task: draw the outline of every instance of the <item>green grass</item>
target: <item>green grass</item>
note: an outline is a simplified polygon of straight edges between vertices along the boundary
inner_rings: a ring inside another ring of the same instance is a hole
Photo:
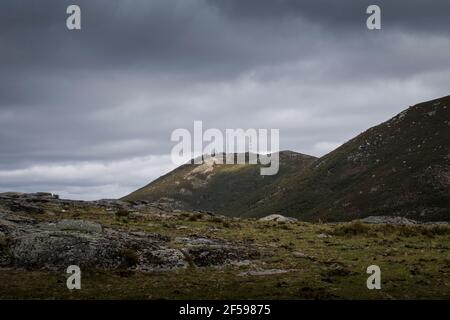
[[[72,292],[65,288],[65,273],[0,269],[0,298],[5,299],[177,299],[414,299],[450,299],[450,226],[401,226],[367,225],[352,223],[334,225],[326,224],[261,222],[249,219],[212,218],[207,215],[180,214],[170,218],[129,214],[126,221],[107,213],[87,211],[74,214],[65,213],[57,218],[83,218],[97,221],[106,226],[123,229],[157,232],[172,239],[169,245],[175,247],[181,245],[173,240],[180,236],[201,235],[213,238],[224,239],[237,244],[248,244],[259,248],[263,255],[251,265],[216,268],[211,267],[201,268],[191,267],[174,271],[145,273],[129,271],[82,270],[82,290]],[[367,290],[366,285],[366,268],[373,264],[380,266],[382,273],[382,290]],[[288,273],[266,276],[239,276],[241,272],[259,269],[273,269],[296,270]],[[323,233],[332,236],[327,238],[318,238]],[[133,265],[133,256],[125,252],[129,259]],[[42,215],[41,220],[56,218]],[[300,251],[304,256],[297,256]]]

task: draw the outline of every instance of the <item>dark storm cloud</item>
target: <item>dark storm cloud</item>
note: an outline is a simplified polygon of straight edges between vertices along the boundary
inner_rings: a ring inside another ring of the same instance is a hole
[[[137,1],[77,1],[83,11],[83,32],[68,32],[65,28],[65,7],[72,2],[62,1],[39,1],[29,4],[22,1],[2,3],[1,27],[4,31],[2,35],[3,41],[7,44],[1,54],[2,61],[44,70],[58,71],[70,69],[85,69],[108,70],[112,67],[141,70],[143,68],[150,72],[176,73],[191,72],[207,72],[212,65],[215,72],[226,72],[231,68],[250,67],[264,59],[278,59],[281,51],[265,47],[263,43],[250,43],[248,36],[253,34],[244,31],[244,35],[239,36],[239,31],[234,26],[218,19],[215,13],[202,1],[144,1]]]
[[[224,1],[220,0],[206,0],[209,4],[214,6],[231,19],[258,21],[275,21],[301,18],[306,19],[311,23],[315,23],[331,29],[350,28],[354,31],[360,30],[360,24],[366,20],[362,14],[369,5],[377,5],[382,8],[383,16],[383,21],[386,27],[394,27],[421,32],[449,33],[450,22],[448,18],[449,2],[445,0],[438,0],[431,2],[421,0],[401,1],[380,0],[376,1],[370,0],[349,0],[339,1],[331,0],[309,1],[287,0],[249,0],[245,1],[235,0]]]
[[[447,94],[450,77],[449,1],[389,1],[211,0],[31,1],[5,0],[0,2],[0,190],[49,190],[73,197],[120,196],[172,168],[167,156],[171,148],[170,135],[173,129],[183,127],[190,129],[194,120],[203,120],[206,127],[229,128],[281,128],[281,148],[321,155],[364,129],[386,119],[410,104]],[[68,31],[65,26],[66,7],[75,2],[82,9],[82,31]],[[370,31],[365,27],[366,9],[369,4],[379,4],[382,9],[382,31]]]

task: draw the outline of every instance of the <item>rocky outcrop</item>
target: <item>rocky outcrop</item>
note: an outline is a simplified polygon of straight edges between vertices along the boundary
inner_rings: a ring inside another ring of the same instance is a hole
[[[64,219],[53,223],[51,223],[42,225],[43,228],[51,230],[68,231],[75,231],[91,233],[98,233],[102,232],[103,228],[99,223],[83,220]]]
[[[73,264],[81,267],[98,268],[129,268],[147,270],[161,270],[188,266],[181,253],[167,246],[169,239],[158,234],[146,233],[132,233],[103,227],[97,223],[81,220],[63,220],[53,223],[38,223],[32,218],[21,219],[15,214],[1,214],[0,219],[0,228],[2,235],[1,265],[6,266],[21,267],[29,269],[44,269],[55,270],[64,269]]]
[[[176,238],[177,242],[186,243],[186,247],[183,252],[192,264],[199,267],[212,265],[213,266],[228,264],[232,264],[241,261],[245,261],[251,259],[255,259],[260,257],[260,252],[250,247],[245,247],[241,245],[232,244],[226,241],[218,239],[211,239],[199,237],[191,237],[187,238]]]
[[[418,222],[414,220],[408,219],[404,217],[392,216],[370,216],[360,220],[361,222],[369,224],[386,224],[411,225],[418,224]]]
[[[242,272],[237,275],[242,276],[266,276],[277,275],[291,272],[295,272],[299,270],[291,269],[287,270],[279,269],[270,269],[268,270],[254,270],[250,271]]]
[[[19,194],[0,194],[0,201],[0,205],[7,210],[0,213],[0,267],[7,267],[31,269],[64,270],[70,265],[77,265],[82,268],[103,269],[129,269],[143,271],[163,271],[176,268],[218,266],[229,264],[258,257],[260,252],[248,246],[238,246],[227,241],[202,237],[170,238],[159,234],[140,231],[130,231],[103,226],[96,222],[83,219],[62,219],[57,216],[47,214],[43,220],[41,211],[16,211],[16,204],[29,203],[40,203],[38,207],[47,213],[65,201],[48,194],[31,195]],[[98,208],[98,203],[75,202],[75,206],[87,206],[87,208]],[[102,206],[106,205],[111,206],[112,202],[102,202]],[[54,217],[49,221],[47,216]]]
[[[288,217],[278,214],[274,214],[258,219],[261,221],[268,221],[285,222],[290,223],[298,221],[296,218]]]
[[[147,213],[173,213],[184,209],[182,202],[169,198],[162,198],[154,202],[144,201],[124,201],[112,199],[104,199],[93,201],[80,201],[76,200],[60,199],[58,195],[43,192],[33,193],[28,193],[9,192],[5,193],[0,193],[0,211],[16,213],[24,212],[28,214],[56,214],[71,211],[91,209],[99,209],[112,214],[126,214],[134,212]]]

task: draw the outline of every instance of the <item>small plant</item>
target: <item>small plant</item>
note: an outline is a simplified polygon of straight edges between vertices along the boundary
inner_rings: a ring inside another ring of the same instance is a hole
[[[213,217],[211,220],[211,221],[217,223],[221,223],[225,221],[220,217]]]
[[[420,234],[421,235],[426,236],[432,238],[436,236],[441,236],[450,235],[450,227],[446,225],[434,225],[430,226],[422,226],[414,228],[415,230],[415,236]],[[400,234],[407,236],[404,232],[408,230],[403,230],[403,233]]]
[[[336,227],[332,234],[338,236],[350,236],[367,235],[371,235],[373,234],[372,230],[370,226],[359,221],[355,221],[353,222],[344,224]]]
[[[0,253],[1,253],[6,256],[10,256],[11,254],[10,249],[8,245],[8,241],[7,241],[6,237],[2,236],[0,236]]]
[[[197,221],[202,219],[203,218],[203,214],[199,213],[195,213],[197,214],[194,214],[189,217],[189,221]]]
[[[120,253],[120,254],[123,259],[123,263],[126,268],[128,268],[133,267],[137,265],[139,261],[139,257],[137,256],[136,252],[131,249],[130,249],[126,248],[128,249],[123,249]]]
[[[279,228],[283,230],[292,230],[291,226],[288,223],[284,222],[278,222],[278,228]]]
[[[222,225],[224,228],[230,228],[231,226],[231,224],[229,222],[225,221],[224,221]]]
[[[128,210],[124,208],[120,208],[116,213],[116,216],[119,217],[127,217],[129,216],[129,212]]]

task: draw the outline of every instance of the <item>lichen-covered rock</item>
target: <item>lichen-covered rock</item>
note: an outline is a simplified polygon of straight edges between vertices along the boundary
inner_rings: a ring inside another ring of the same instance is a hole
[[[170,238],[159,234],[140,231],[133,231],[105,228],[95,222],[84,220],[75,220],[67,219],[38,223],[35,219],[13,213],[2,213],[0,217],[0,267],[18,267],[28,269],[64,270],[70,265],[77,265],[82,268],[101,269],[129,269],[143,271],[162,271],[176,268],[214,266],[225,264],[234,261],[247,260],[258,256],[258,252],[248,247],[235,246],[222,240],[204,238],[199,236],[179,238],[176,242],[185,248],[171,247]]]
[[[189,266],[189,263],[184,255],[180,250],[176,249],[166,248],[167,249],[149,250],[145,249],[140,255],[141,259],[141,262],[137,268],[143,271],[162,271],[178,268],[185,268]],[[148,268],[148,266],[151,266],[150,270]]]
[[[281,215],[277,214],[273,214],[259,219],[261,221],[269,221],[284,222],[293,223],[291,222],[296,222],[297,220],[296,218],[288,217]]]
[[[239,273],[238,275],[241,276],[266,276],[282,274],[292,272],[298,271],[295,269],[290,269],[286,270],[282,269],[269,269],[267,270],[253,270]]]
[[[138,269],[143,271],[164,270],[179,267],[184,267],[188,265],[182,253],[177,250],[166,247],[164,239],[153,234],[139,236],[112,230],[106,230],[104,234],[63,231],[42,231],[34,232],[15,238],[10,246],[13,263],[16,266],[32,269],[36,268],[54,270],[64,269],[73,264],[82,267],[111,269],[122,268]]]
[[[118,268],[121,264],[122,260],[119,254],[119,248],[116,243],[110,243],[105,239],[95,238],[81,234],[71,234],[64,232],[36,232],[14,239],[10,248],[15,266],[30,268],[59,269],[65,269],[68,265],[73,265],[103,268]]]
[[[226,264],[233,262],[252,259],[258,258],[260,256],[259,252],[253,249],[246,247],[230,245],[203,245],[199,246],[193,246],[186,249],[186,251],[190,258],[193,264],[198,267],[209,266],[221,265]]]
[[[394,216],[370,216],[360,220],[361,222],[369,224],[389,224],[408,225],[413,225],[418,223],[418,222],[404,217]]]
[[[83,220],[78,220],[64,219],[60,221],[59,221],[54,224],[54,227],[59,230],[74,230],[84,232],[97,233],[101,233],[103,229],[101,225],[99,223]]]

